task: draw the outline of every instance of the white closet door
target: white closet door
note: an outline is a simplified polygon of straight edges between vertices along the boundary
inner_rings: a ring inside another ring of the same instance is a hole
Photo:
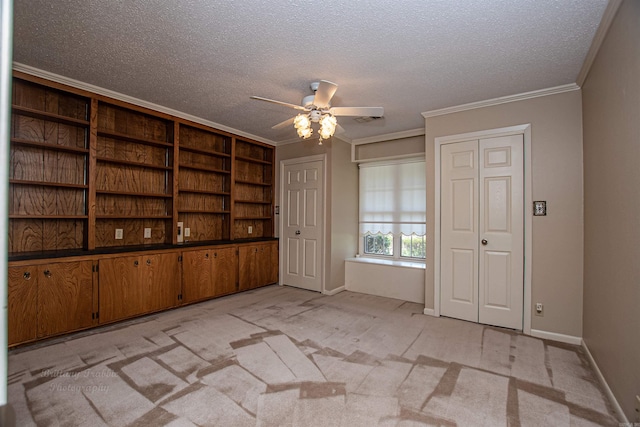
[[[524,257],[524,229],[523,206],[524,191],[523,174],[523,135],[515,135],[480,140],[480,238],[479,289],[479,323],[522,330]]]
[[[478,322],[478,224],[479,212],[478,193],[478,140],[445,145],[441,147],[441,289],[441,315]]]
[[[523,247],[524,226],[523,217],[523,135],[516,135],[448,144],[441,146],[441,315],[515,329],[522,329],[524,252]]]

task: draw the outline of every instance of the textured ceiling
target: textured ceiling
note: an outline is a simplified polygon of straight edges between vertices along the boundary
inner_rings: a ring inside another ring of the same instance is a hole
[[[575,82],[608,0],[377,0],[365,1],[325,0],[135,0],[14,0],[14,59],[18,62],[177,110],[277,143],[296,137],[294,128],[271,130],[271,126],[295,115],[295,109],[248,99],[251,94],[299,104],[303,96],[310,94],[309,83],[323,79],[339,84],[332,106],[384,106],[385,118],[361,124],[349,117],[338,118],[349,140],[420,128],[425,124],[420,112],[567,84]]]

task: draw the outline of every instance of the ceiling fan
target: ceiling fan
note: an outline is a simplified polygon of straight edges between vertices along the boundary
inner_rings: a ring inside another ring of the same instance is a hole
[[[264,101],[281,105],[304,112],[273,126],[272,129],[280,129],[293,124],[301,138],[306,139],[310,137],[313,131],[311,128],[311,123],[319,123],[319,143],[322,144],[322,139],[327,139],[335,133],[336,129],[341,130],[341,127],[337,123],[336,117],[345,116],[381,118],[384,113],[383,107],[331,107],[330,102],[337,89],[338,85],[325,80],[311,83],[310,87],[314,94],[306,96],[302,99],[302,104],[298,105],[257,96],[251,96],[251,99]]]

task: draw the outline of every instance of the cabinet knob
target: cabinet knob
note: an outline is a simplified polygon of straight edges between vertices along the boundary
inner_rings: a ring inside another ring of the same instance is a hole
[[[136,266],[136,268],[139,264],[138,260],[135,260],[134,262],[134,266]]]
[[[53,275],[52,274],[49,269],[45,270],[44,269],[44,273],[43,271],[45,277],[49,278]]]
[[[147,258],[146,263],[149,267],[151,265],[151,261],[152,260],[148,259]]]
[[[208,260],[209,256],[209,253],[206,253],[205,255],[205,259],[206,257]]]
[[[217,252],[214,252],[214,258],[217,258]]]
[[[23,278],[26,280],[30,280],[31,276],[31,273],[28,271],[26,271],[25,273],[24,271]]]

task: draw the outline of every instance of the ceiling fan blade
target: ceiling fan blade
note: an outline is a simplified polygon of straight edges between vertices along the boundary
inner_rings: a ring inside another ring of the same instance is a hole
[[[332,107],[329,111],[332,115],[337,116],[344,116],[367,117],[383,117],[384,113],[384,107]]]
[[[318,88],[315,94],[314,105],[320,109],[326,108],[329,104],[331,99],[335,93],[337,89],[337,84],[324,80],[320,80]]]
[[[272,129],[280,129],[293,125],[293,123],[295,119],[295,117],[293,117],[291,118],[286,120],[273,126],[272,125]]]
[[[272,103],[281,105],[299,110],[301,110],[305,111],[306,109],[302,106],[284,102],[261,97],[257,96],[252,96],[249,98],[253,99]]]

